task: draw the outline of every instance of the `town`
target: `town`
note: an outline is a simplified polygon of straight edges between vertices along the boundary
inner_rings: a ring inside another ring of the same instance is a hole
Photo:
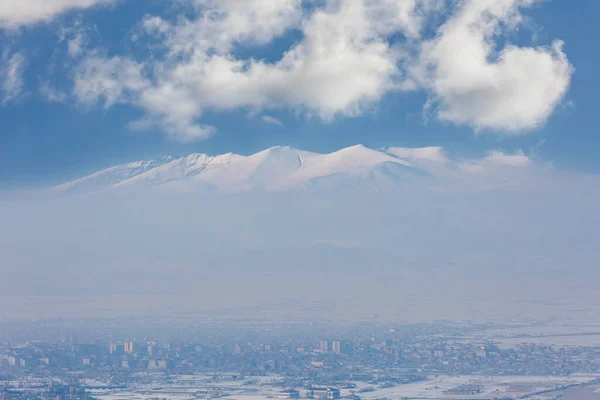
[[[90,326],[88,330],[76,329],[69,333],[54,332],[50,326],[46,326],[47,337],[34,325],[28,327],[29,332],[20,336],[31,338],[23,342],[4,336],[0,342],[0,384],[3,388],[0,399],[31,398],[33,391],[43,398],[85,398],[122,391],[165,387],[186,377],[195,377],[185,386],[198,398],[226,398],[251,391],[267,397],[288,398],[380,398],[378,391],[395,391],[399,388],[430,381],[432,377],[462,377],[441,391],[444,396],[481,396],[486,399],[484,380],[490,377],[544,377],[557,384],[546,389],[551,390],[595,383],[600,375],[600,346],[560,346],[529,343],[525,338],[521,344],[505,347],[500,341],[473,339],[474,334],[491,328],[483,325],[424,324],[403,326],[367,323],[343,327],[329,327],[325,325],[274,326],[213,324],[205,326],[202,331],[189,329],[174,330],[171,338],[163,332],[154,337],[139,331],[119,338]],[[534,387],[525,385],[523,393],[513,388],[513,394],[528,394]]]

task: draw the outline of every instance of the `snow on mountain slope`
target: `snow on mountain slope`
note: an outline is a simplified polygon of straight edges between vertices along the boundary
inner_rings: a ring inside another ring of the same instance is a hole
[[[407,148],[397,147],[390,147],[383,150],[386,153],[403,160],[418,164],[430,164],[435,163],[439,164],[447,162],[448,160],[442,147]]]
[[[312,153],[300,151],[286,147],[274,147],[250,156],[243,156],[231,153],[214,157],[196,154],[171,162],[153,170],[148,171],[131,179],[120,182],[117,186],[124,186],[144,184],[167,184],[178,187],[185,185],[193,186],[195,184],[202,186],[214,187],[223,190],[247,190],[259,187],[269,189],[277,182],[284,180],[295,172],[301,166],[303,158],[310,157]]]
[[[122,165],[115,166],[82,178],[56,186],[53,189],[60,192],[78,192],[93,191],[102,188],[110,187],[137,176],[147,171],[153,170],[163,165],[172,161],[173,157],[166,157],[160,160],[144,161],[140,161]]]
[[[118,187],[136,185],[158,185],[187,180],[192,179],[202,174],[208,174],[216,169],[231,168],[232,174],[235,174],[235,166],[240,164],[246,157],[230,153],[217,156],[210,156],[203,154],[193,154],[183,158],[177,159],[153,169],[149,170],[130,179],[124,180],[113,186]]]
[[[258,188],[273,189],[275,185],[279,182],[286,179],[301,167],[304,158],[311,157],[312,153],[297,150],[287,147],[274,147],[244,158],[234,165],[218,168],[208,171],[197,178],[200,181],[211,184],[223,190],[238,190]]]
[[[410,160],[395,155],[390,151],[377,151],[358,144],[329,154],[322,154],[298,150],[285,146],[274,147],[249,156],[244,156],[230,153],[217,156],[195,154],[177,159],[169,158],[157,161],[140,162],[113,167],[90,176],[53,188],[60,191],[86,190],[90,191],[116,187],[149,186],[164,186],[180,189],[204,188],[209,187],[227,191],[235,191],[256,189],[281,190],[321,186],[372,186],[377,187],[383,184],[394,184],[411,177],[422,176],[423,170]]]
[[[413,168],[409,163],[386,154],[366,147],[361,145],[357,145],[340,150],[330,154],[322,154],[310,153],[310,156],[304,157],[302,167],[297,169],[291,176],[284,181],[280,183],[279,187],[300,187],[309,185],[313,186],[322,184],[325,178],[335,178],[339,180],[347,180],[351,177],[372,180],[374,176],[368,176],[368,172],[374,172],[374,168],[381,167],[387,163],[395,164],[404,168]]]

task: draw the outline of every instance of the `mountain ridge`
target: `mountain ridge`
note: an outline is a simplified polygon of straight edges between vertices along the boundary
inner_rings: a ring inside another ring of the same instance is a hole
[[[419,163],[424,159],[438,163],[443,159],[441,148],[423,148],[413,149],[392,147],[377,150],[361,145],[355,145],[329,153],[319,153],[301,150],[286,146],[275,146],[247,156],[233,153],[228,153],[212,156],[201,153],[193,153],[187,156],[178,158],[169,156],[156,160],[140,161],[114,166],[84,177],[52,187],[51,190],[58,192],[84,192],[136,186],[209,187],[226,191],[239,191],[256,189],[279,190],[302,189],[316,186],[347,185],[372,185],[376,187],[386,184],[397,184],[404,180],[429,174]]]

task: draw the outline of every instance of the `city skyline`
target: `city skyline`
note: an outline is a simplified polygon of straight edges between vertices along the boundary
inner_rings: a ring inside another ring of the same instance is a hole
[[[474,324],[467,322],[440,322],[429,324],[407,324],[375,322],[330,325],[325,321],[308,324],[300,322],[289,324],[224,320],[170,320],[168,326],[155,319],[145,321],[132,318],[120,323],[114,320],[47,320],[43,322],[3,322],[0,333],[0,399],[45,398],[109,399],[115,397],[142,398],[149,396],[168,398],[184,395],[188,398],[261,399],[328,399],[375,400],[384,396],[391,399],[422,398],[431,400],[461,398],[491,400],[501,395],[504,399],[532,398],[551,399],[559,395],[568,398],[594,397],[600,383],[598,355],[600,351],[599,333],[586,324],[558,324],[554,321],[523,321],[517,324]],[[152,328],[160,326],[160,333]]]

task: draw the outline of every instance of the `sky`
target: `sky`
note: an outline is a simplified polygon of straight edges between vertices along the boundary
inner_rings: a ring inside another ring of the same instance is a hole
[[[275,304],[293,304],[282,316],[303,310],[328,318],[357,318],[377,314],[395,320],[555,318],[590,318],[596,316],[600,223],[600,196],[596,99],[599,91],[596,16],[600,14],[598,1],[481,0],[1,0],[0,9],[0,276],[11,278],[0,280],[0,319],[181,313],[250,307],[270,311]],[[120,164],[152,159],[160,161],[124,165],[69,185],[54,186]],[[192,153],[237,155],[184,158]],[[278,144],[286,146],[254,154]]]
[[[0,7],[0,188],[40,187],[57,184],[116,164],[171,155],[182,156],[195,152],[251,154],[271,146],[286,145],[317,152],[328,152],[359,143],[373,148],[443,146],[449,153],[465,157],[481,157],[492,151],[523,152],[563,170],[584,173],[600,173],[596,112],[598,56],[594,40],[600,33],[594,18],[600,11],[600,4],[593,0],[570,2],[551,0],[75,0],[3,0]]]

